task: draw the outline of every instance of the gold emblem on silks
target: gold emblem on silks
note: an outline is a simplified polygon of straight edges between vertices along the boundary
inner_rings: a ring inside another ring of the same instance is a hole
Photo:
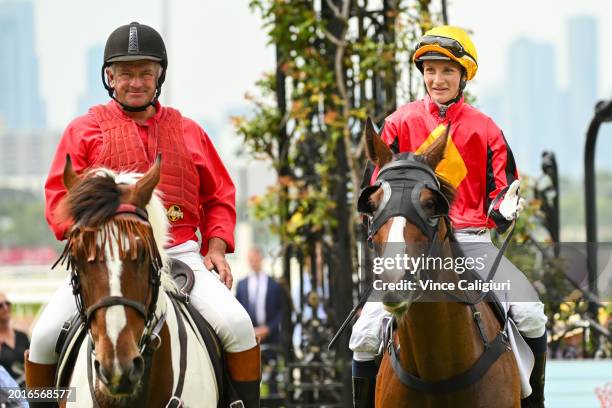
[[[170,206],[167,211],[167,216],[170,222],[175,222],[179,220],[184,218],[184,215],[180,207],[181,206],[179,206],[175,204]]]

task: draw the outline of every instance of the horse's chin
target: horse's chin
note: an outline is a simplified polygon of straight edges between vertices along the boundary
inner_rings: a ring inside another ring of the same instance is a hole
[[[98,385],[96,388],[96,397],[99,403],[106,401],[106,405],[112,406],[125,407],[132,407],[140,392],[142,387],[141,382],[137,383],[130,393],[112,393],[110,389],[100,381],[98,381]]]

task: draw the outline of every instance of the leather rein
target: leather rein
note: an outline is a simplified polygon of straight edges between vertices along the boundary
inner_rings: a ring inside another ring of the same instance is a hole
[[[380,211],[369,219],[368,231],[369,241],[388,218],[397,215],[402,215],[415,224],[431,241],[426,255],[429,257],[441,242],[439,235],[440,218],[448,220],[448,214],[435,215],[428,217],[420,207],[418,197],[422,188],[427,187],[441,198],[440,184],[433,171],[421,163],[415,161],[410,158],[394,161],[384,166],[379,173],[378,186],[388,182],[390,186],[387,201],[393,202],[392,191],[402,190],[401,194],[410,198],[409,202],[404,199],[397,201],[394,209],[385,214]],[[432,394],[442,394],[459,391],[466,388],[480,380],[503,353],[510,350],[509,342],[506,331],[507,318],[495,338],[491,341],[487,338],[485,327],[480,314],[475,305],[483,301],[487,295],[485,291],[474,299],[462,298],[448,291],[442,290],[452,301],[469,306],[474,322],[484,346],[484,352],[468,370],[448,379],[436,381],[426,381],[408,372],[400,365],[399,352],[394,343],[395,325],[395,317],[387,324],[383,343],[389,353],[392,367],[396,376],[407,387],[420,392]],[[493,279],[516,226],[514,220],[511,228],[494,261],[485,282]],[[495,198],[490,205],[486,218],[507,190],[503,189]],[[406,312],[415,299],[411,298],[396,310]],[[360,199],[362,204],[373,191],[364,190]],[[448,231],[443,241],[448,240],[451,233],[450,222],[447,222]],[[429,276],[426,269],[424,275]],[[406,271],[405,276],[412,273]]]
[[[149,245],[151,264],[149,273],[150,303],[146,304],[119,296],[106,296],[93,305],[85,307],[79,273],[73,254],[76,239],[79,235],[81,226],[77,223],[71,232],[64,249],[62,253],[52,268],[59,264],[64,265],[70,270],[72,290],[79,314],[88,334],[88,347],[87,368],[89,387],[95,408],[100,406],[95,394],[96,387],[94,383],[91,356],[95,354],[94,344],[91,332],[91,321],[96,311],[113,306],[123,306],[128,307],[137,312],[145,322],[145,327],[138,344],[140,356],[144,359],[146,371],[143,381],[148,381],[153,353],[161,346],[161,340],[160,333],[166,320],[165,313],[156,318],[155,313],[160,289],[163,264],[161,257],[155,245]],[[176,389],[167,405],[169,407],[182,407],[181,395],[183,386],[186,363],[186,330],[181,318],[177,316],[179,323],[179,337],[181,349],[181,372]],[[120,204],[114,213],[113,218],[123,214],[131,215],[150,226],[147,210],[131,204]],[[179,313],[176,305],[172,302],[176,313]]]

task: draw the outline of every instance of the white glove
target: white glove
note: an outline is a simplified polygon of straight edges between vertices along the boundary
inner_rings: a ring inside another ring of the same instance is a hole
[[[515,180],[510,186],[503,199],[499,207],[499,211],[503,217],[507,220],[511,221],[518,218],[520,212],[524,209],[525,201],[519,194],[519,188],[520,184],[519,180]]]

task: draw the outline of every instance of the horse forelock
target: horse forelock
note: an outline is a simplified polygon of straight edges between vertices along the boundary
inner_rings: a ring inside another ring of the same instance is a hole
[[[168,257],[165,248],[169,241],[169,223],[164,205],[162,199],[162,192],[156,189],[146,207],[153,233],[154,238],[160,255],[165,267],[168,262]],[[143,175],[139,173],[120,173],[115,176],[115,181],[119,184],[135,184]]]
[[[102,228],[112,220],[121,202],[121,195],[120,184],[134,185],[143,175],[139,173],[117,173],[107,168],[98,168],[89,171],[85,177],[70,193],[66,198],[60,213],[60,217],[71,219],[80,227],[86,227],[90,231],[97,228],[103,233],[106,228]],[[161,197],[161,192],[155,190],[146,208],[156,248],[165,267],[168,263],[168,258],[165,248],[169,240],[169,224]],[[131,229],[131,231],[140,231],[141,237],[145,231],[141,228]],[[89,253],[88,257],[94,255]],[[97,241],[94,237],[93,242]]]
[[[113,176],[109,174],[96,171],[92,171],[86,175],[84,179],[75,186],[65,198],[63,204],[65,215],[79,225],[93,228],[101,226],[110,220],[114,215],[120,203],[121,192],[114,180]]]

